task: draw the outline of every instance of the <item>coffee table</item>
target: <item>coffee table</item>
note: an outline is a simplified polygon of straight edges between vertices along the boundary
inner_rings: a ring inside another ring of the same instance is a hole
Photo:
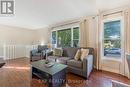
[[[66,73],[67,65],[62,64],[58,63],[54,63],[54,65],[50,67],[46,67],[45,63],[46,61],[46,60],[38,60],[40,61],[33,62],[31,63],[32,71],[32,76],[35,75],[36,76],[47,83],[48,85],[48,87],[61,87],[61,86],[66,80]]]

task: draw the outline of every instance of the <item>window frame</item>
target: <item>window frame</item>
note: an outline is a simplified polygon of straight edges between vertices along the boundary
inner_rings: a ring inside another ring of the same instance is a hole
[[[74,47],[74,40],[76,40],[80,41],[80,27],[73,27],[72,30],[72,47]],[[77,28],[79,29],[79,38],[78,39],[74,39],[74,29]],[[78,45],[79,47],[79,43],[78,41]]]
[[[67,29],[58,30],[57,33],[57,41],[58,41],[59,38],[58,33],[59,32],[63,31],[63,32],[67,30],[71,32],[71,28],[69,28]],[[69,42],[71,43],[72,42],[71,37]],[[72,38],[72,33],[70,33],[70,34]],[[59,44],[57,42],[57,44],[57,48]],[[69,44],[70,46],[72,45],[70,44]],[[62,47],[62,46],[61,45],[61,47]]]
[[[102,32],[100,37],[102,38],[100,38],[101,42],[101,52],[100,52],[102,57],[101,58],[101,59],[106,60],[111,60],[118,61],[122,61],[124,56],[124,36],[123,38],[124,34],[124,24],[123,17],[121,16],[113,18],[107,18],[102,21],[101,24],[102,31],[100,32]],[[120,21],[121,26],[120,24],[120,26],[121,30],[120,28],[120,33],[121,47],[121,57],[120,58],[110,57],[109,58],[104,56],[104,39],[105,41],[104,34],[104,23],[108,22],[112,22],[113,21]]]
[[[73,39],[74,41],[73,36],[73,29],[77,27],[79,28],[79,42],[80,40],[80,28],[79,24],[75,24],[77,25],[65,26],[55,28],[52,30],[51,31],[51,44],[52,42],[52,32],[55,31],[56,31],[56,45],[55,43],[56,46],[54,47],[58,47],[57,41],[59,40],[57,40],[58,36],[58,31],[62,30],[71,29],[71,47],[73,47]],[[78,40],[78,39],[77,38],[77,40]],[[53,45],[54,45],[54,44],[53,43]]]
[[[52,39],[52,33],[55,32],[56,34],[56,40],[54,41],[56,41],[55,45],[57,42],[57,31],[52,31],[51,34],[51,43],[52,45],[52,41],[53,37]]]

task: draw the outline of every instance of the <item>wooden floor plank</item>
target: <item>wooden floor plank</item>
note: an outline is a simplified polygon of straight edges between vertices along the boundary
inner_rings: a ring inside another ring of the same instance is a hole
[[[35,78],[34,77],[31,81],[30,76],[30,72],[29,59],[27,58],[21,58],[17,59],[11,60],[6,61],[6,65],[2,68],[0,68],[0,87],[46,87],[48,86],[39,80]],[[113,83],[110,81],[114,80],[122,82],[130,85],[130,80],[129,80],[125,77],[118,74],[110,73],[111,72],[100,71],[94,70],[90,76],[89,80],[85,80],[81,77],[74,74],[70,73],[67,74],[67,82],[61,87],[111,87],[111,83]]]

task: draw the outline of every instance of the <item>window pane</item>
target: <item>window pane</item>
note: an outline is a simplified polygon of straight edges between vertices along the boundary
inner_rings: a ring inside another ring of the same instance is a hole
[[[121,32],[120,21],[112,21],[110,22],[105,22],[104,25],[104,56],[109,57],[120,58],[121,56],[121,38],[120,40],[121,37],[120,30]]]
[[[117,39],[118,40],[104,40],[104,56],[111,57],[120,57],[121,55],[121,40]]]
[[[67,29],[63,30],[59,30],[58,33],[58,42],[57,43],[58,47],[71,47],[71,29]]]
[[[52,44],[56,44],[56,31],[53,31],[52,34]]]
[[[79,27],[75,27],[77,28],[73,28],[73,39],[79,39]]]
[[[104,38],[120,38],[120,19],[119,21],[105,22],[104,25]]]
[[[78,47],[79,45],[79,40],[73,40],[73,47]]]

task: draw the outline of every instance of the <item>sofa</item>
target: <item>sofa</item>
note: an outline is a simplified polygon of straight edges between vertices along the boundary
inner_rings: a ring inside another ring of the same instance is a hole
[[[88,78],[90,74],[93,69],[93,61],[94,53],[94,49],[90,47],[84,48],[85,49],[89,49],[89,54],[82,60],[84,61],[78,61],[74,59],[76,53],[78,49],[82,49],[80,48],[68,47],[70,48],[63,48],[63,52],[62,56],[58,57],[59,56],[53,56],[53,52],[49,53],[47,59],[48,61],[52,62],[56,62],[68,65],[68,69],[66,70],[69,72],[73,72],[71,73],[77,74],[84,77],[84,78],[88,79]]]
[[[30,60],[31,62],[40,60],[45,58],[46,50],[48,49],[47,46],[48,45],[38,45],[38,48],[36,49],[31,50],[30,53]]]

